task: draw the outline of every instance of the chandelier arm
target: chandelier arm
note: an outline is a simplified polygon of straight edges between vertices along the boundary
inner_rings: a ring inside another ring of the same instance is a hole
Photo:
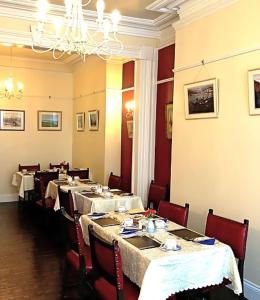
[[[87,2],[83,4],[82,2],[82,7],[84,7],[90,4],[91,0],[88,0]]]

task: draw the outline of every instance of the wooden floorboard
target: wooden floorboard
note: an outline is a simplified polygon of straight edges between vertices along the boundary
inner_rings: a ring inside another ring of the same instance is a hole
[[[39,218],[31,211],[30,207],[24,206],[14,202],[10,203],[0,203],[0,300],[26,299],[49,300],[61,299],[62,265],[62,249],[55,234],[51,234],[45,231],[39,223]],[[234,300],[239,299],[232,292],[227,289],[223,289],[213,294],[211,300]],[[75,291],[66,299],[76,299],[77,295]],[[188,299],[185,295],[179,298],[184,300]],[[90,299],[87,293],[85,299]],[[196,299],[189,296],[189,300]]]

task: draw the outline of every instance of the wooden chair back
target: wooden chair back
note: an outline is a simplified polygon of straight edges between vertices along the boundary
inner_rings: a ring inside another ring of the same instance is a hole
[[[40,171],[40,163],[36,164],[38,165],[23,165],[19,164],[18,169],[20,172],[24,169],[27,169],[25,170],[33,172]]]
[[[148,196],[148,200],[147,207],[150,208],[157,210],[159,205],[160,201],[165,201],[168,193],[168,186],[163,186],[156,183],[152,180],[150,186]]]
[[[166,218],[182,226],[187,227],[188,218],[189,212],[189,204],[187,203],[183,206],[165,201],[160,201],[158,209],[158,215],[164,218]]]
[[[114,175],[111,171],[108,182],[108,187],[111,189],[121,189],[121,177],[116,175]]]

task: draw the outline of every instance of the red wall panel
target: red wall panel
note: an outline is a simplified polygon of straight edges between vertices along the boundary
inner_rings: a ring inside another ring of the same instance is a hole
[[[169,82],[158,85],[157,90],[157,97],[156,120],[156,131],[155,154],[155,173],[154,177],[155,181],[160,184],[165,185],[170,183],[171,167],[171,149],[172,141],[171,139],[167,139],[166,134],[166,130],[165,109],[166,103],[172,102],[173,92],[173,82]]]
[[[165,110],[166,104],[172,102],[173,96],[173,81],[163,83],[157,85],[157,96],[156,119],[156,126],[155,149],[155,164],[154,177],[155,181],[162,185],[170,184],[171,170],[171,149],[172,143],[171,139],[167,139],[166,134],[166,127]],[[173,77],[172,69],[174,68],[175,45],[171,45],[159,50],[158,55],[158,72],[157,76],[158,80],[168,79]]]
[[[134,61],[131,61],[124,64],[123,63],[123,68],[122,89],[126,89],[129,88],[134,87],[134,69],[135,65]]]
[[[175,47],[175,45],[171,45],[169,46],[159,50],[158,53],[158,70],[157,79],[158,81],[161,80],[173,77],[173,73],[172,70],[174,67]]]
[[[131,184],[132,162],[132,145],[133,139],[128,137],[127,125],[126,110],[125,106],[126,102],[130,101],[134,99],[134,90],[130,90],[132,91],[127,91],[122,93],[122,117],[121,140],[121,171],[122,185],[122,189],[127,192],[131,192]],[[134,60],[124,64],[123,67],[123,76],[122,89],[134,87]]]

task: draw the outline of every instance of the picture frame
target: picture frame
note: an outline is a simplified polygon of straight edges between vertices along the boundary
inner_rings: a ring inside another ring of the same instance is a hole
[[[132,139],[133,137],[133,120],[127,120],[127,128],[128,138]]]
[[[259,115],[260,113],[260,69],[254,69],[256,70],[252,70],[248,71],[248,79],[249,97],[249,114],[252,115]]]
[[[76,113],[76,127],[77,131],[84,131],[85,129],[85,113],[83,112],[79,112],[81,113]]]
[[[172,139],[172,132],[173,116],[173,102],[169,102],[171,103],[166,103],[165,108],[165,115],[166,127],[166,138],[168,139]]]
[[[0,130],[13,131],[24,131],[25,129],[25,111],[23,110],[0,110]]]
[[[88,120],[89,130],[92,131],[98,131],[99,127],[99,111],[97,110],[90,110],[92,111],[88,111]]]
[[[60,111],[38,111],[38,131],[61,131],[62,129],[62,112]]]
[[[186,119],[210,118],[218,118],[218,80],[215,78],[212,79],[210,79],[193,83],[187,84],[184,85],[185,107],[185,115]]]

